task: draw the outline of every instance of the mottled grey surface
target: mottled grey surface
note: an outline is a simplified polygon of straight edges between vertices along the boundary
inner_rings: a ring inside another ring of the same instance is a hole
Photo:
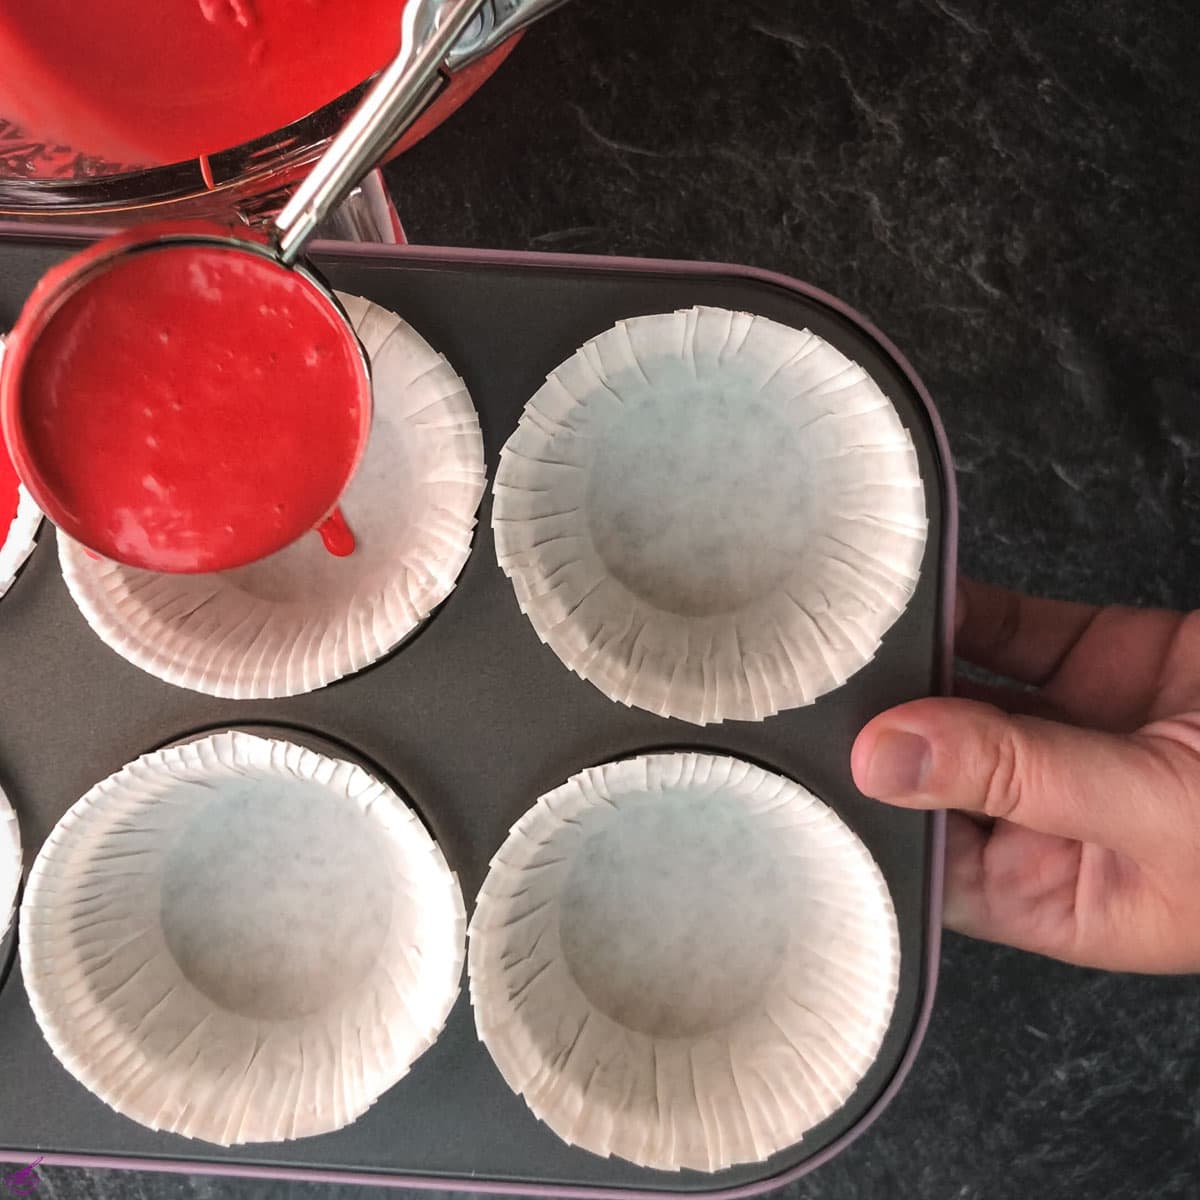
[[[819,284],[871,316],[911,357],[942,409],[961,475],[964,567],[982,577],[1071,597],[1190,606],[1200,605],[1200,234],[1197,220],[1200,93],[1194,60],[1200,29],[1196,0],[1007,0],[837,0],[578,0],[535,30],[481,97],[390,172],[411,237],[419,242],[732,260],[778,269]],[[983,1200],[1194,1198],[1200,1195],[1200,980],[1104,976],[949,937],[931,1034],[910,1082],[883,1119],[841,1158],[789,1190],[794,1197]],[[192,1200],[329,1200],[331,1188],[47,1170],[41,1195],[63,1200],[101,1195]]]

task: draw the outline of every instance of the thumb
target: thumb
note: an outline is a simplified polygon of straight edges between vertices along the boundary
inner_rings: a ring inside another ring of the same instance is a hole
[[[1180,748],[1162,739],[1103,733],[1024,715],[1009,714],[987,704],[959,699],[929,698],[902,705],[877,716],[858,735],[850,761],[855,783],[864,794],[898,806],[921,809],[952,808],[1021,825],[1036,831],[1094,843],[1138,857],[1139,851],[1161,847],[1165,840],[1178,837],[1187,797],[1182,796]]]

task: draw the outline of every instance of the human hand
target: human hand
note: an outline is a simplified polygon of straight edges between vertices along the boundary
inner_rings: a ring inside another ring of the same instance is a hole
[[[951,929],[1084,965],[1144,972],[1200,971],[1200,614],[1105,607],[1032,598],[963,579],[959,587],[957,654],[967,661],[1037,689],[998,688],[959,680],[955,698],[927,698],[898,706],[873,719],[856,739],[851,763],[856,784],[865,794],[894,805],[918,809],[950,808],[944,922]]]

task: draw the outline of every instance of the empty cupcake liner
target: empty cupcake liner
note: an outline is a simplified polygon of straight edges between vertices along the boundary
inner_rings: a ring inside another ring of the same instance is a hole
[[[6,936],[11,925],[21,878],[23,865],[19,825],[16,814],[2,789],[0,789],[0,940]]]
[[[21,966],[35,1016],[54,1054],[77,1079],[112,1108],[141,1124],[223,1145],[278,1141],[336,1130],[357,1119],[436,1040],[458,993],[464,952],[465,911],[457,882],[425,827],[395,793],[360,767],[287,742],[231,730],[143,756],[92,788],[58,823],[33,864],[20,916]]]
[[[507,1082],[558,1135],[571,1144],[653,1168],[711,1171],[764,1158],[794,1143],[844,1104],[879,1052],[892,1012],[900,971],[897,922],[886,883],[866,847],[831,809],[798,784],[731,757],[655,753],[586,770],[543,797],[519,820],[493,861],[471,922],[467,963],[478,1032]]]
[[[90,625],[113,650],[166,682],[229,699],[275,698],[308,692],[367,667],[397,647],[451,592],[470,552],[475,516],[486,483],[482,439],[477,417],[464,383],[448,363],[399,317],[364,299],[341,295],[341,301],[371,359],[375,408],[372,429],[364,458],[340,504],[359,546],[348,559],[330,556],[315,533],[263,561],[226,572],[203,575],[161,575],[94,558],[60,532],[60,558],[68,589]]]
[[[0,533],[4,534],[0,542],[0,597],[4,596],[15,580],[20,569],[35,547],[37,534],[42,520],[42,514],[24,487],[18,484],[15,513],[9,506],[13,497],[0,494]],[[3,360],[4,339],[0,336],[0,364]],[[9,512],[13,514],[4,528],[4,516]],[[0,455],[8,453],[0,439]]]
[[[814,701],[868,663],[914,591],[926,540],[925,500],[914,444],[890,400],[864,370],[818,336],[753,315],[709,308],[627,319],[591,341],[555,370],[533,398],[503,452],[495,486],[494,525],[498,558],[538,636],[573,670],[614,700],[702,725],[727,719],[755,720]]]

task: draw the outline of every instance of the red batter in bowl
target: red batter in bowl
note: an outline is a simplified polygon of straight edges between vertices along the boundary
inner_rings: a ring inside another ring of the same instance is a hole
[[[352,89],[394,57],[399,43],[403,0],[187,0],[14,0],[0,4],[0,112],[40,137],[86,147],[89,153],[122,162],[153,164],[184,160],[240,144],[291,123]]]

